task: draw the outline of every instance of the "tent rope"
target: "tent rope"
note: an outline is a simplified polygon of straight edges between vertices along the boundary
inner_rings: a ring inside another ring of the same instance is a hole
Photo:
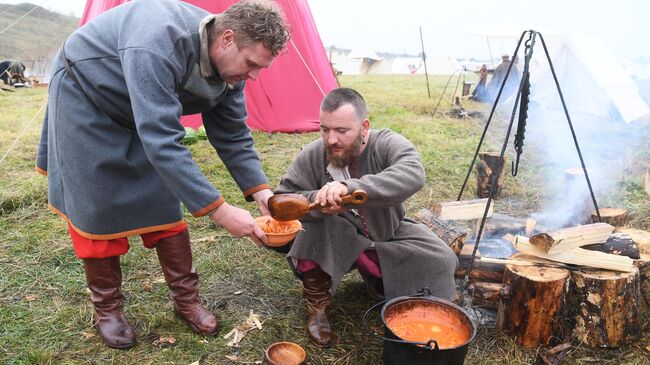
[[[2,163],[15,146],[20,138],[25,134],[28,128],[36,118],[43,110],[47,103],[47,101],[45,101],[41,107],[34,115],[30,121],[24,126],[22,130],[13,142],[5,153],[0,160],[0,166]]]
[[[293,41],[294,40],[290,39],[290,42],[293,47],[297,53],[312,78],[322,94],[324,97],[326,94],[315,76],[310,68],[307,64],[305,60]]]

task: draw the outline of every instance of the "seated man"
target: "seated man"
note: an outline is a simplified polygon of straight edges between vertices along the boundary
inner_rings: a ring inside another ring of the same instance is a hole
[[[361,95],[352,89],[340,88],[329,93],[321,103],[320,120],[322,138],[307,145],[297,156],[283,177],[276,193],[299,193],[322,205],[329,203],[331,207],[313,211],[302,219],[304,231],[298,234],[288,255],[297,275],[303,281],[303,293],[307,306],[307,331],[311,341],[317,346],[324,347],[333,345],[334,335],[328,312],[332,302],[332,295],[344,274],[356,266],[363,277],[370,294],[379,299],[414,294],[426,287],[430,288],[435,296],[450,300],[455,297],[455,283],[453,275],[457,265],[457,259],[451,250],[425,226],[406,218],[403,202],[423,187],[425,180],[424,170],[417,151],[406,138],[387,129],[371,130],[366,104]],[[361,205],[341,207],[341,197],[357,189],[364,189],[368,194],[368,201]]]

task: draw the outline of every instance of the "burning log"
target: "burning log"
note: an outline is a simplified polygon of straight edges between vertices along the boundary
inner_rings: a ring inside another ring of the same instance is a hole
[[[634,259],[639,259],[640,257],[639,249],[637,245],[628,235],[621,233],[612,233],[607,240],[607,241],[601,244],[596,244],[584,246],[585,249],[590,250],[603,252],[616,255],[625,256]]]
[[[639,305],[639,309],[641,313],[650,312],[650,254],[641,254],[639,259],[634,261],[635,266],[639,269],[640,291]]]
[[[637,245],[640,253],[650,254],[650,232],[645,231],[637,229],[629,228],[618,228],[614,231],[617,233],[621,233],[625,234],[631,238]]]
[[[586,225],[562,229],[554,232],[537,234],[531,237],[529,242],[539,249],[550,254],[554,254],[583,246],[589,244],[605,242],[615,228],[605,223],[595,223]]]
[[[523,234],[528,230],[533,231],[535,224],[535,220],[515,217],[497,213],[493,213],[491,217],[487,218],[485,222],[483,232],[488,232],[491,237],[496,236],[501,236],[509,233],[514,235]],[[479,218],[475,231],[477,233],[481,222]]]
[[[480,198],[488,198],[491,186],[490,182],[494,174],[497,174],[497,178],[495,190],[493,198],[497,200],[500,195],[503,187],[504,175],[503,173],[504,167],[507,163],[507,155],[499,164],[500,153],[495,153],[483,152],[478,154],[480,160],[476,165],[477,191],[477,196]]]
[[[488,199],[474,199],[476,200],[471,200],[447,202],[438,203],[433,208],[433,213],[438,219],[445,220],[465,220],[481,218],[483,216]],[[487,217],[490,217],[493,212],[493,204],[490,204]]]
[[[574,333],[578,340],[589,346],[616,348],[634,341],[640,337],[640,318],[638,302],[639,294],[639,270],[635,268],[632,272],[615,272],[603,270],[592,270],[586,269],[573,272],[570,290],[570,314],[575,323]]]
[[[615,227],[621,227],[625,225],[627,221],[628,217],[628,210],[624,208],[601,208],[599,209],[601,220],[600,218],[600,222],[609,224]],[[591,211],[591,223],[599,223],[598,216],[596,210]]]
[[[567,316],[567,310],[565,296],[569,286],[570,271],[564,269],[532,266],[506,265],[504,275],[504,284],[509,286],[510,294],[508,300],[501,300],[499,304],[496,323],[497,329],[515,336],[515,340],[518,344],[528,348],[535,348],[541,345],[548,345],[555,342],[564,340],[567,334],[565,323]]]
[[[458,255],[461,251],[464,245],[465,240],[467,236],[471,231],[470,229],[456,225],[452,222],[441,220],[434,216],[432,212],[426,209],[422,209],[416,214],[415,219],[428,227]]]

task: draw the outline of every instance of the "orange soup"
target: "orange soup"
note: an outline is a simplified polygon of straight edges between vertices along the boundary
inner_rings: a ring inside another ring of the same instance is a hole
[[[396,336],[403,340],[415,342],[427,342],[432,339],[436,340],[440,349],[452,348],[462,345],[467,341],[469,337],[465,329],[454,326],[447,323],[443,323],[426,318],[396,318],[387,319],[386,325]]]
[[[263,222],[259,224],[263,231],[268,234],[269,233],[281,234],[290,233],[296,232],[300,226],[299,221],[293,220],[295,221],[279,221],[269,217],[268,219]]]

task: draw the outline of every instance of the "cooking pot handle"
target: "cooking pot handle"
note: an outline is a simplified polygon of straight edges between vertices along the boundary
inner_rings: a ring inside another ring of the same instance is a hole
[[[423,345],[425,349],[439,351],[439,347],[437,341],[431,338],[428,342],[418,342],[408,341],[397,339],[387,338],[377,334],[371,329],[367,322],[367,318],[371,312],[380,306],[389,301],[385,300],[374,305],[366,311],[362,318],[362,323],[368,333],[372,336],[381,340],[398,343],[417,345]],[[431,343],[435,344],[432,348]],[[421,296],[421,294],[415,296]]]

